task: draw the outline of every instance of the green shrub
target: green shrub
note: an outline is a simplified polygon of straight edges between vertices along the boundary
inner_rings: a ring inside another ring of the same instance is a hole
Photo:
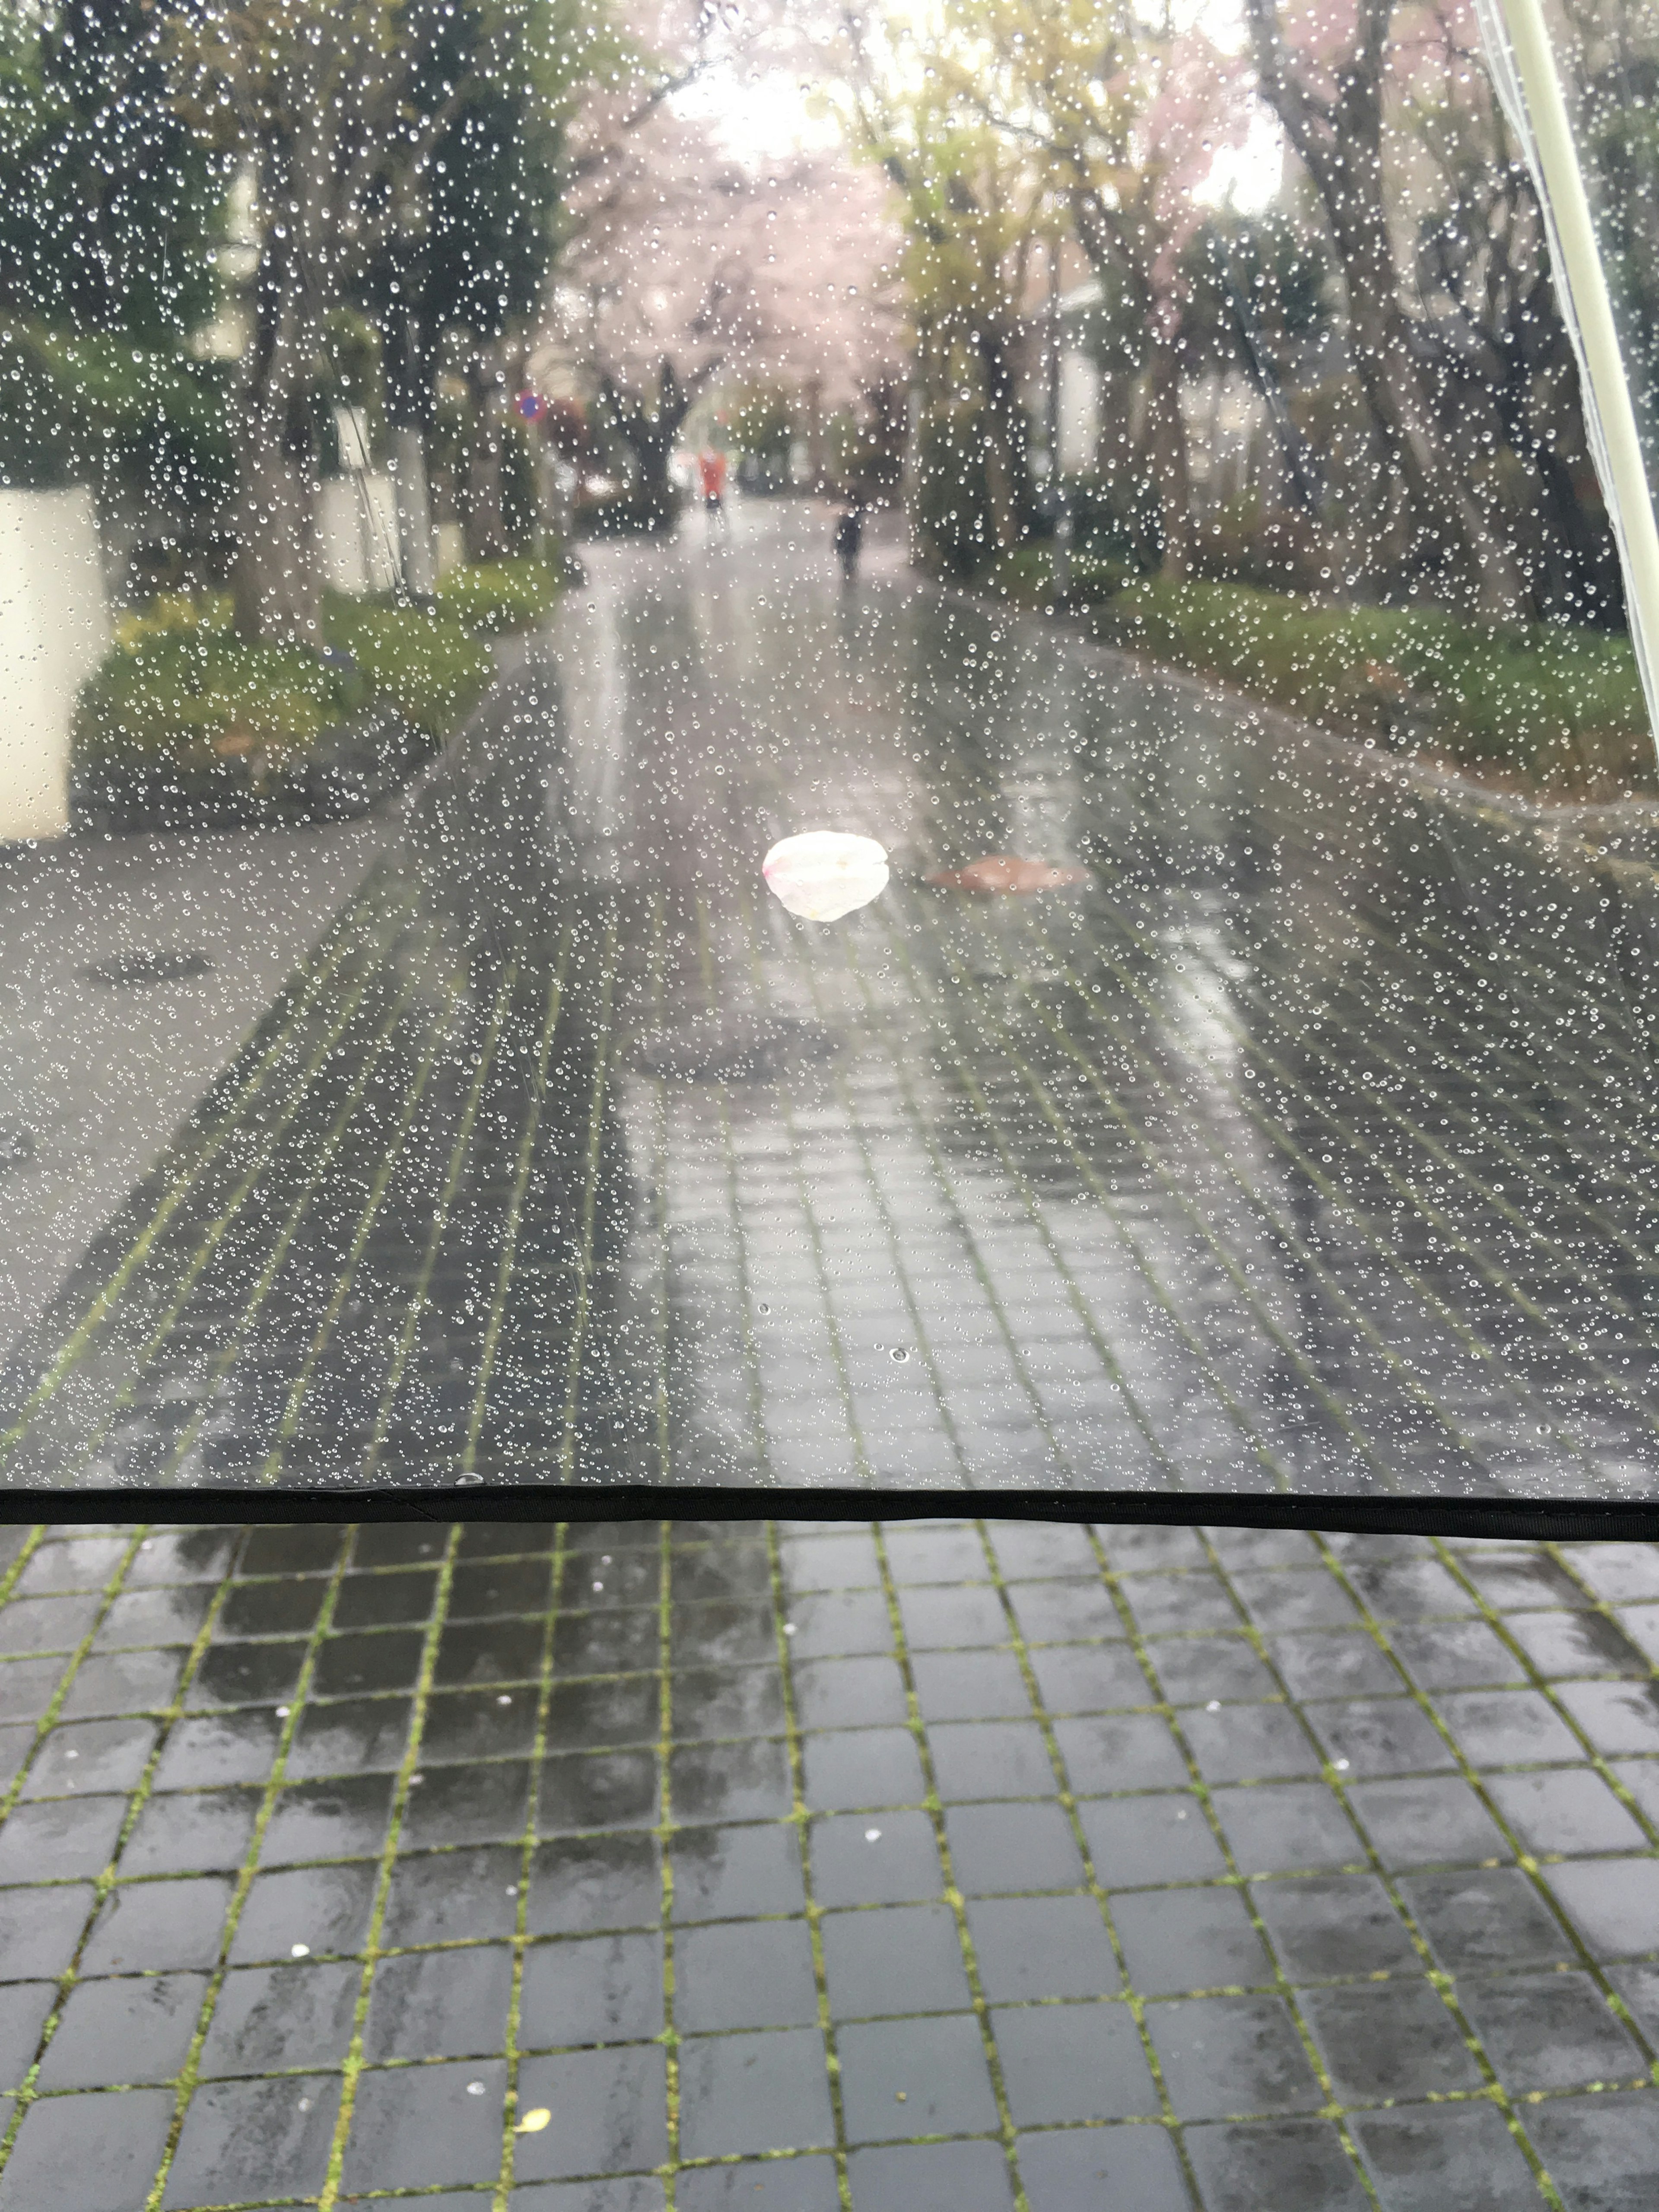
[[[216,594],[197,599],[167,598],[118,624],[114,646],[82,689],[76,715],[74,745],[82,760],[173,761],[187,769],[248,753],[277,765],[309,751],[323,732],[382,698],[392,701],[409,722],[440,740],[458,726],[490,681],[489,652],[448,617],[330,594],[325,611],[330,644],[349,653],[355,666],[325,661],[301,648],[248,643],[234,635],[228,597]]]
[[[1316,720],[1433,746],[1463,765],[1503,767],[1538,787],[1576,789],[1651,780],[1651,742],[1633,653],[1627,637],[1550,625],[1491,627],[1431,609],[1336,608],[1237,585],[1146,579],[1127,584],[1093,618],[1099,635],[1199,672],[1211,674]]]
[[[444,576],[439,586],[440,611],[476,637],[492,637],[536,626],[552,608],[562,587],[562,573],[556,559],[529,556],[465,565]]]

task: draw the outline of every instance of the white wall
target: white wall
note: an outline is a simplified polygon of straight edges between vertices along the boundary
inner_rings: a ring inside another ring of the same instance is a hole
[[[107,649],[110,634],[91,492],[79,487],[52,491],[0,490],[0,675],[4,704],[0,714],[0,842],[59,836],[67,830],[70,729],[76,690]]]
[[[396,512],[390,480],[383,471],[352,471],[322,481],[317,507],[318,546],[325,582],[340,591],[353,594],[392,590],[398,582]]]

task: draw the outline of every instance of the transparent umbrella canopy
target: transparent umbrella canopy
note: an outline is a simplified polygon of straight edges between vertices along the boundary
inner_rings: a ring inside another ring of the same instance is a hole
[[[185,1515],[272,1489],[327,1510],[409,1512],[416,1492],[728,1502],[783,1488],[914,1514],[969,1490],[1033,1514],[1644,1531],[1659,1472],[1652,1060],[1659,825],[1649,655],[1659,620],[1653,505],[1653,153],[1638,123],[1659,46],[1615,1],[1570,23],[1530,1],[1327,22],[1259,0],[1175,27],[1125,9],[968,0],[836,22],[788,6],[737,16],[537,0],[515,12],[43,9],[13,31],[16,113],[0,158],[0,626],[15,695],[0,760],[0,1474],[20,1498],[164,1490]]]

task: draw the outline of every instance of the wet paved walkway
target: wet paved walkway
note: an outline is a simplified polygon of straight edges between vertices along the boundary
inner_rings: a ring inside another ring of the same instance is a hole
[[[1651,1495],[1659,1466],[1654,869],[1451,798],[1212,690],[1158,674],[881,566],[841,590],[818,508],[739,509],[731,539],[592,549],[592,581],[526,647],[395,845],[0,1380],[0,1471],[9,1483],[610,1480]],[[825,823],[876,834],[893,849],[894,886],[845,925],[793,923],[761,886],[759,859],[779,834]],[[1087,867],[1087,884],[1022,902],[927,889],[927,872],[1005,849]]]
[[[1647,2212],[1659,2167],[1659,1547],[1445,1546],[1424,1540],[962,1521],[878,1526],[820,1522],[41,1529],[0,1534],[0,1741],[9,1780],[0,1846],[0,2212],[127,2212],[386,2202],[441,2212]]]

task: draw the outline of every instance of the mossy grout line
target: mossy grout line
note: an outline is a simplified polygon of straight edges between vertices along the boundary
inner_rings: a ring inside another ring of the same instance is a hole
[[[791,1820],[795,1824],[801,1868],[806,1923],[811,1954],[818,2027],[823,2041],[835,2140],[833,2150],[840,2212],[854,2212],[848,2166],[848,2144],[836,2027],[830,2004],[822,1930],[822,1910],[817,1902],[811,1872],[810,1820],[805,1789],[804,1749],[796,1697],[781,1542],[775,1521],[764,1523],[775,1646],[781,1680],[791,1787]]]
[[[285,1779],[286,1761],[303,1712],[320,1648],[325,1638],[356,1535],[355,1526],[343,1528],[337,1553],[316,1620],[307,1638],[299,1675],[289,1700],[270,1774],[263,1786],[254,1826],[237,1873],[214,1962],[184,2063],[176,2078],[174,2110],[161,2161],[146,2202],[145,2212],[161,2212],[161,2200],[199,2074],[200,2060],[227,1972],[239,1923],[254,1879],[262,1845]],[[228,1598],[234,1560],[220,1585],[219,1605]]]
[[[971,2003],[998,2115],[998,2132],[1018,2212],[1031,2212],[1018,2160],[1017,2132],[963,1894],[956,1881],[946,1826],[893,1573],[882,1523],[869,1524],[893,1642],[893,1652],[903,1684],[908,1727],[926,1784],[926,1807],[941,1867],[945,1902],[951,1911]]]
[[[492,1297],[460,1462],[460,1471],[466,1475],[473,1472],[510,1285],[536,1139],[544,1102],[548,1065],[562,1007],[570,935],[568,927],[561,933],[534,1070],[530,1102],[526,1111],[509,1198],[495,1288]]]
[[[611,1021],[617,964],[617,921],[614,910],[607,925],[604,947],[604,965],[595,1020],[596,1038],[587,1143],[585,1151],[581,1225],[577,1253],[574,1306],[567,1362],[562,1432],[558,1455],[560,1479],[569,1483],[574,1474],[582,1364],[592,1302],[592,1274],[603,1127],[603,1107],[610,1077]]]
[[[208,1414],[212,1391],[234,1364],[245,1334],[263,1306],[314,1196],[325,1170],[345,1138],[359,1103],[400,1018],[409,994],[405,990],[394,1004],[392,1013],[362,1066],[334,1123],[316,1155],[305,1182],[225,1344],[220,1349],[200,1393],[204,1401],[171,1448],[167,1468],[173,1473],[183,1463]],[[141,1363],[125,1386],[86,1457],[110,1428],[183,1309],[183,1297],[175,1302],[144,1349]]]
[[[1553,2212],[1565,2212],[1560,2198],[1524,2131],[1512,2100],[1456,1996],[1454,1977],[1436,1968],[1429,1945],[1358,1812],[1352,1804],[1346,1784],[1328,1760],[1323,1760],[1324,1777],[1364,1841],[1375,1870],[1425,1965],[1425,1978],[1442,1999],[1467,2050],[1486,2080],[1486,2096],[1497,2106]],[[1452,1754],[1461,1775],[1519,1861],[1524,1856],[1506,1820],[1499,1814],[1429,1696],[1419,1688],[1390,1644],[1385,1631],[1322,1533],[1310,1532],[1328,1568],[1358,1613],[1364,1626]],[[1263,1640],[1258,1640],[1258,1654],[1283,1690],[1284,1683]],[[1546,1890],[1545,1905],[1560,1922]],[[1530,1878],[1535,1892],[1542,1889],[1534,1871]],[[1572,1941],[1580,1958],[1583,1947]]]
[[[428,1294],[431,1278],[466,1158],[481,1101],[517,981],[517,956],[507,960],[451,1150],[445,1182],[434,1208],[422,1261],[380,1394],[374,1427],[360,1473],[367,1481],[376,1470]],[[284,1446],[281,1437],[261,1472],[263,1480],[275,1480]],[[390,1158],[381,1164],[390,1176]]]
[[[363,2068],[364,2034],[380,1955],[380,1943],[406,1807],[417,1768],[421,1744],[463,1527],[453,1522],[438,1566],[433,1604],[410,1699],[410,1721],[404,1751],[395,1774],[387,1829],[380,1856],[349,2045],[341,2067],[341,2095],[325,2179],[318,2200],[318,2212],[331,2212],[338,2199],[345,2153],[354,2112],[356,2086]]]
[[[1160,2108],[1159,2122],[1170,2139],[1194,2204],[1200,2199],[1181,2122],[1174,2106],[1147,2021],[1146,1999],[1135,1987],[1107,1889],[1098,1876],[1049,1711],[1040,1690],[1030,1652],[995,1553],[989,1523],[981,1518],[971,1523],[981,1546],[988,1575],[1004,1613],[1008,1637],[1056,1784],[1056,1793],[1084,1869],[1088,1891],[1099,1913],[1121,1984],[1121,2001],[1130,2014]],[[1104,1569],[1101,1576],[1121,1616],[1125,1609]],[[1093,1546],[1099,1567],[1099,1547]]]
[[[547,1752],[556,1666],[555,1639],[562,1604],[568,1523],[557,1523],[547,1584],[549,1595],[537,1690],[535,1723],[529,1758],[529,1793],[526,1829],[520,1844],[508,2008],[504,2045],[507,2075],[501,2158],[491,2201],[493,2212],[507,2212],[514,2172],[521,2056],[519,2045],[526,1953],[529,1940],[528,1915],[539,1827],[540,1788]]]

